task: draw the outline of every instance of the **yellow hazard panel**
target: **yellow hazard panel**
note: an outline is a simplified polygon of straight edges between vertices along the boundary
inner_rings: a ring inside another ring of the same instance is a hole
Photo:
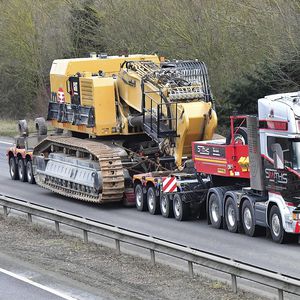
[[[241,166],[242,172],[247,172],[249,168],[249,158],[248,156],[246,157],[241,157],[238,162],[239,165]]]
[[[226,174],[226,170],[222,168],[218,168],[217,171],[218,173],[222,174]]]

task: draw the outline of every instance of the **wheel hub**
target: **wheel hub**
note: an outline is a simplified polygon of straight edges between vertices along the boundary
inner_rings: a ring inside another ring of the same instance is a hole
[[[180,203],[176,198],[175,203],[175,212],[178,217],[180,214]]]
[[[165,196],[164,195],[161,199],[161,209],[163,213],[166,213],[167,209],[167,200]]]
[[[142,199],[142,194],[140,190],[137,190],[136,193],[136,201],[139,207],[140,205],[141,207]]]
[[[250,230],[252,226],[252,218],[251,213],[248,207],[246,207],[244,211],[244,213],[243,217],[245,226],[247,230]]]
[[[218,222],[219,218],[219,208],[218,204],[214,201],[211,206],[211,211],[212,217],[214,222]]]
[[[15,170],[16,172],[15,167],[15,166],[13,162],[13,159],[11,159],[10,162],[10,168],[11,176],[13,177],[15,174]]]
[[[272,230],[275,236],[278,237],[280,234],[280,220],[278,215],[276,214],[275,213],[272,217]]]
[[[244,145],[246,144],[245,139],[242,135],[238,134],[236,134],[234,138],[235,143],[240,145]]]
[[[231,227],[233,227],[235,225],[236,221],[235,211],[233,206],[231,205],[229,205],[228,210],[228,221]]]
[[[31,181],[32,178],[31,177],[32,172],[31,165],[32,164],[27,164],[27,175],[28,181]]]
[[[152,191],[151,189],[150,192],[148,194],[148,204],[150,209],[153,210],[154,208],[154,203],[155,199],[154,201],[155,196]]]
[[[18,169],[20,178],[24,177],[23,176],[22,161],[23,160],[19,159],[18,164]]]

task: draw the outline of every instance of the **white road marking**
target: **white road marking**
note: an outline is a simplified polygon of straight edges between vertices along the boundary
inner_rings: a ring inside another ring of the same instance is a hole
[[[58,296],[64,299],[69,300],[77,300],[77,299],[70,296],[66,295],[63,293],[51,288],[35,282],[29,279],[11,272],[7,270],[0,268],[0,272],[5,274],[22,281],[36,287],[41,289]]]
[[[14,144],[10,142],[0,141],[0,144],[12,145]]]

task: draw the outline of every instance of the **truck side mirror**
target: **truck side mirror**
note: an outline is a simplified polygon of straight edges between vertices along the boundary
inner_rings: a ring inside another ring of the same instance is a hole
[[[276,144],[272,144],[271,148],[273,152],[273,156],[274,164],[275,169],[284,169],[284,160],[283,151],[281,145],[278,143],[274,143]]]

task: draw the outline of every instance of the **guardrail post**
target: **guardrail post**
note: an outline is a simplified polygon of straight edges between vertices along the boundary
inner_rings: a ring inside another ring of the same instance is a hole
[[[194,276],[193,264],[192,261],[188,261],[189,276],[193,278]]]
[[[55,229],[57,234],[60,234],[60,230],[59,223],[58,221],[55,221]]]
[[[152,249],[150,249],[151,262],[154,267],[155,264],[155,251]]]
[[[8,214],[8,211],[7,206],[3,206],[3,210],[4,218],[7,218]]]
[[[232,287],[233,293],[237,293],[237,282],[236,275],[232,274],[231,275],[232,283]]]
[[[83,235],[84,243],[88,243],[88,234],[87,230],[83,230]]]
[[[27,215],[27,221],[30,223],[32,223],[32,216],[29,212]]]
[[[284,299],[283,290],[279,289],[278,290],[278,298],[279,300],[283,300]]]
[[[117,239],[115,240],[116,248],[117,255],[120,255],[121,254],[120,245],[120,240]]]

